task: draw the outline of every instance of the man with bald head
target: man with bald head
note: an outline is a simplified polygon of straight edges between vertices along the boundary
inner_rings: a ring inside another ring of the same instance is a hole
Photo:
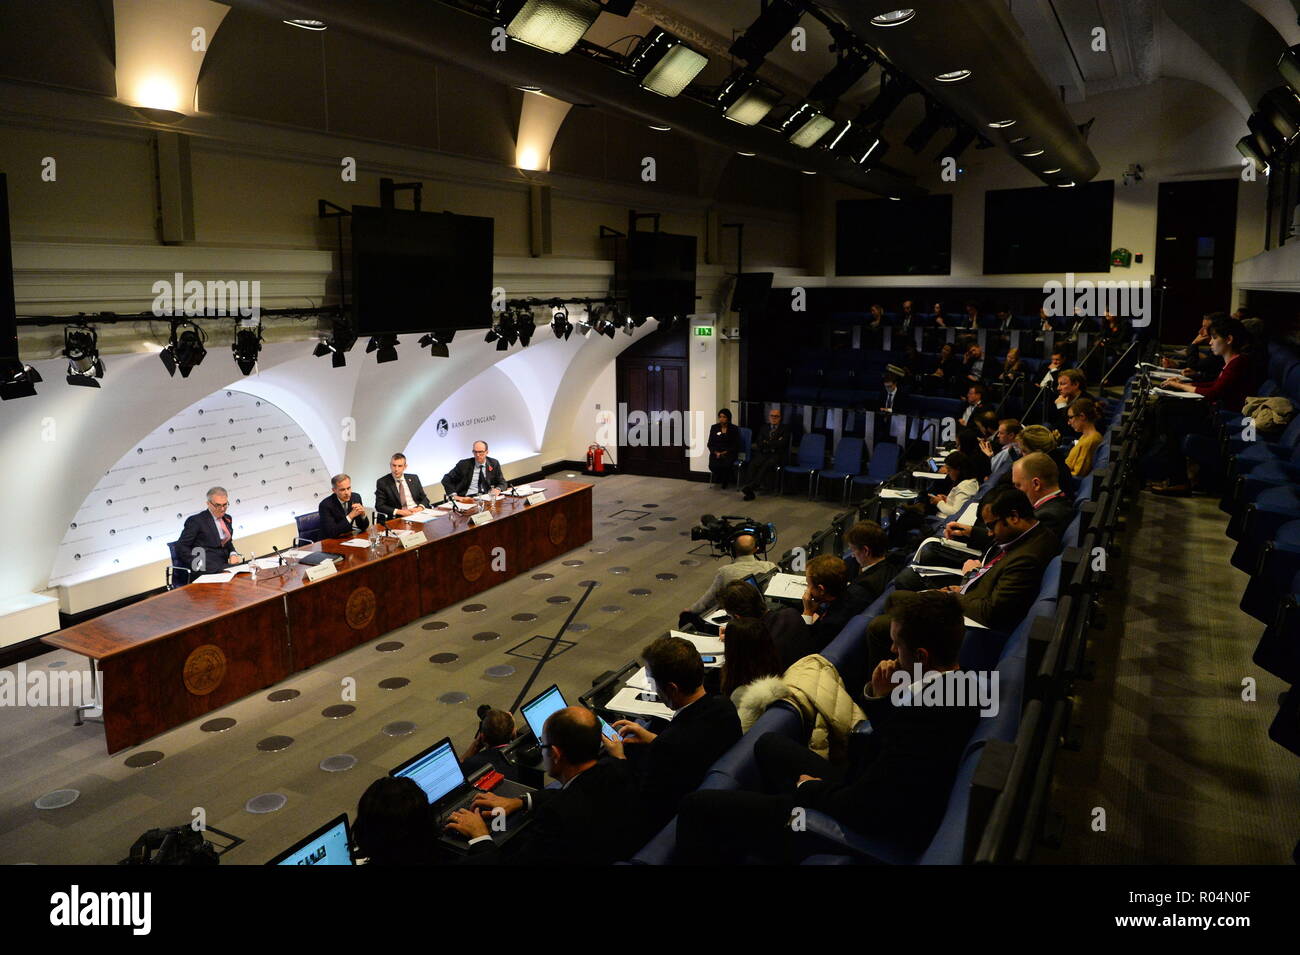
[[[1034,517],[1061,539],[1074,515],[1074,508],[1059,483],[1059,468],[1050,456],[1036,451],[1014,462],[1011,469],[1011,482],[1015,488],[1025,493],[1034,509]],[[945,537],[965,543],[979,550],[983,550],[992,545],[992,535],[982,523],[972,526],[954,523],[945,526]]]
[[[774,570],[776,565],[769,561],[757,559],[758,542],[752,534],[743,534],[736,537],[732,547],[733,562],[718,569],[710,586],[692,606],[684,610],[685,614],[701,614],[714,605],[719,591],[729,583],[751,576],[760,576]]]
[[[441,480],[447,495],[461,502],[473,501],[474,496],[491,492],[495,497],[506,485],[499,461],[488,456],[488,443],[481,440],[472,444],[472,457],[459,461]]]
[[[546,789],[514,799],[487,793],[476,794],[472,807],[454,812],[446,827],[469,839],[469,863],[528,865],[607,865],[629,858],[645,839],[643,814],[635,780],[624,760],[599,760],[603,740],[595,713],[574,705],[553,713],[546,721],[539,744],[544,772],[562,784],[559,789]],[[522,812],[531,815],[531,825],[501,848],[492,839],[492,821],[502,813],[510,815]]]

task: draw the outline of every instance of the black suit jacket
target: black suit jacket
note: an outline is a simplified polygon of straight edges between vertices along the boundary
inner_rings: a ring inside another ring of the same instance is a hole
[[[819,648],[814,644],[810,626],[805,624],[799,611],[791,607],[788,607],[766,613],[761,619],[763,625],[775,644],[782,672],[795,662],[809,655],[817,653]]]
[[[462,496],[466,496],[477,464],[472,457],[459,461],[442,479],[442,484],[447,493]],[[485,461],[485,477],[490,487],[504,488],[506,484],[499,462],[490,456]]]
[[[860,834],[883,834],[913,849],[923,849],[932,838],[945,813],[961,755],[980,718],[978,706],[894,706],[890,698],[866,699],[865,711],[873,729],[864,753],[843,781],[815,780],[798,787],[794,795],[795,805],[821,810]]]
[[[187,518],[178,541],[179,559],[182,564],[189,567],[197,574],[219,572],[227,566],[229,556],[233,548],[233,518],[227,513],[221,517],[227,528],[228,534],[225,544],[221,543],[219,534],[210,511],[206,509]],[[195,551],[196,547],[202,553],[202,563],[198,562],[199,555]]]
[[[808,628],[811,640],[818,652],[824,649],[839,633],[851,618],[862,612],[867,606],[864,592],[849,586],[840,598],[829,602],[824,611]]]
[[[1005,556],[984,573],[960,598],[964,615],[991,629],[1010,634],[1024,618],[1036,599],[1047,564],[1056,556],[1060,548],[1059,539],[1041,522],[1012,544]]]
[[[1074,516],[1074,508],[1069,498],[1061,494],[1034,510],[1034,517],[1038,520],[1060,540],[1064,538],[1064,533]],[[964,542],[977,550],[985,550],[993,544],[993,538],[982,521],[972,528],[970,539]]]
[[[566,788],[541,790],[533,794],[534,805],[530,825],[502,847],[485,841],[471,846],[466,862],[472,864],[603,866],[629,858],[644,843],[643,814],[635,778],[624,760],[603,759],[573,779]]]
[[[760,454],[775,456],[781,464],[788,460],[791,438],[789,429],[783,422],[774,429],[768,424],[763,425],[757,437],[751,441],[751,453],[755,455]]]
[[[390,516],[401,506],[395,480],[390,472],[378,479],[375,494],[375,510]],[[407,472],[404,474],[413,503],[428,507],[432,506],[417,475]]]
[[[885,559],[858,573],[849,585],[851,599],[865,608],[878,599],[890,582],[904,566],[903,561],[888,555]]]
[[[369,520],[364,514],[353,521],[347,520],[347,512],[335,494],[331,493],[328,497],[322,500],[318,506],[318,511],[324,538],[328,539],[349,536],[357,532],[365,531],[369,525]],[[348,509],[354,504],[362,504],[362,499],[358,493],[352,492]]]
[[[628,745],[625,750],[641,778],[641,790],[647,816],[647,835],[654,835],[675,813],[682,797],[698,788],[711,765],[727,751],[742,735],[739,717],[731,701],[719,695],[708,694],[680,711],[650,745]]]

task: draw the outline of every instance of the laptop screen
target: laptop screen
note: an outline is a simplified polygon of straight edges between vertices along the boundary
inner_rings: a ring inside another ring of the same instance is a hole
[[[279,865],[353,865],[346,812],[281,853],[268,864]]]
[[[545,723],[552,713],[568,706],[557,684],[550,687],[521,708],[525,720],[536,739],[541,740]]]
[[[465,775],[449,739],[445,739],[396,769],[391,774],[398,778],[409,778],[416,782],[425,793],[430,804],[435,803],[466,782]]]
[[[568,705],[557,685],[553,685],[547,690],[524,705],[521,709],[525,720],[536,739],[540,741],[543,737],[543,728],[550,715]],[[604,718],[597,717],[602,735],[618,740],[620,735]]]

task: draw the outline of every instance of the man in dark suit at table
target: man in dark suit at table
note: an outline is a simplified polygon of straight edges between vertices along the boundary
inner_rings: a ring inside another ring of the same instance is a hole
[[[488,444],[484,441],[476,441],[472,448],[473,456],[458,462],[442,479],[442,484],[448,495],[463,502],[470,500],[476,495],[493,490],[497,493],[506,486],[499,462],[495,459],[488,456]]]
[[[178,541],[178,548],[182,556],[195,574],[219,573],[228,566],[242,563],[244,558],[233,549],[233,519],[228,513],[228,495],[225,487],[215,486],[207,491],[207,509],[187,518]]]
[[[410,473],[406,473],[407,461],[403,453],[399,452],[394,454],[390,460],[390,473],[378,479],[375,494],[375,510],[386,519],[393,517],[405,517],[432,506],[417,475]]]
[[[318,509],[323,535],[325,539],[346,537],[358,532],[363,532],[369,527],[369,521],[360,495],[352,491],[350,477],[346,474],[339,474],[331,477],[332,494],[319,503]]]
[[[782,422],[782,411],[778,408],[771,408],[768,413],[768,420],[759,433],[758,438],[751,443],[750,457],[744,472],[741,489],[746,501],[754,500],[756,488],[763,484],[770,473],[788,462],[791,436],[789,430]]]

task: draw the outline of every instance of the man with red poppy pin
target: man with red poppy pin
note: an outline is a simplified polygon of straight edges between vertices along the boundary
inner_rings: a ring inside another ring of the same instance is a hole
[[[507,486],[499,462],[487,455],[488,445],[486,441],[476,441],[472,448],[473,456],[458,462],[442,479],[442,485],[449,496],[462,503],[472,502],[476,495],[490,493],[495,497]]]

